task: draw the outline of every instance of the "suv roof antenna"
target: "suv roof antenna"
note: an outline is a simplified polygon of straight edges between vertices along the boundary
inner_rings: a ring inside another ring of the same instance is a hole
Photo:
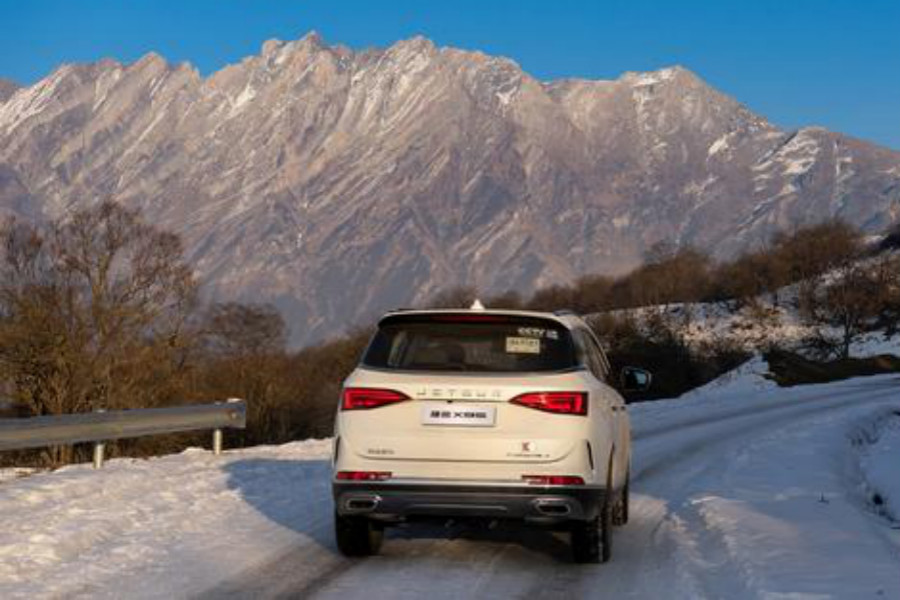
[[[485,308],[484,306],[479,299],[476,298],[470,307],[471,310],[484,310]]]

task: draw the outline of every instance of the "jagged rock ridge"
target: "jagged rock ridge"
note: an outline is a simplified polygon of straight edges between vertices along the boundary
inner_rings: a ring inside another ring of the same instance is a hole
[[[591,272],[618,272],[636,264],[649,246],[663,240],[696,245],[723,257],[763,241],[778,229],[839,215],[874,232],[900,219],[900,153],[818,128],[782,131],[679,66],[650,73],[628,73],[613,81],[537,81],[508,59],[436,46],[422,37],[399,42],[387,49],[359,51],[327,45],[313,33],[296,42],[266,41],[260,53],[203,78],[189,64],[172,65],[153,53],[128,66],[112,61],[64,66],[30,87],[19,89],[0,105],[0,210],[38,219],[55,217],[84,204],[110,198],[141,207],[150,220],[182,234],[198,270],[213,297],[272,301],[287,314],[296,344],[327,337],[386,308],[415,303],[454,283],[473,284],[488,293],[514,288],[524,292]]]
[[[21,87],[18,84],[10,80],[0,78],[0,103],[4,102],[16,91]]]

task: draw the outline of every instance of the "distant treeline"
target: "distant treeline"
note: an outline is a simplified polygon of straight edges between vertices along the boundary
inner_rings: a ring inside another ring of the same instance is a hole
[[[108,201],[42,228],[9,219],[0,229],[0,402],[8,416],[50,415],[105,409],[140,408],[241,397],[248,401],[248,430],[229,434],[232,446],[281,442],[330,435],[342,380],[352,370],[370,335],[370,328],[362,328],[334,340],[293,352],[286,347],[287,327],[273,306],[234,303],[202,304],[191,268],[185,261],[179,237],[144,223],[139,213]],[[651,397],[671,396],[701,384],[746,359],[744,351],[722,343],[700,348],[687,345],[677,323],[659,311],[636,321],[625,309],[685,302],[714,301],[737,308],[758,303],[763,296],[778,304],[777,291],[794,282],[805,282],[795,298],[809,318],[847,331],[839,341],[822,336],[821,344],[841,354],[859,332],[878,326],[896,331],[899,266],[891,254],[873,259],[859,232],[841,222],[829,222],[776,236],[767,247],[721,263],[694,248],[654,247],[643,265],[620,277],[587,276],[568,286],[551,286],[524,298],[513,292],[481,299],[489,308],[572,309],[582,313],[601,313],[590,322],[607,344],[614,365],[637,364],[655,371],[657,384]],[[207,436],[183,434],[119,442],[112,447],[113,454],[142,455],[174,452],[189,444],[205,443]],[[0,464],[27,463],[56,465],[85,458],[87,449],[59,447],[37,452],[0,454]],[[459,287],[440,293],[427,305],[437,307],[468,307],[477,295],[475,288]]]
[[[625,275],[617,277],[598,275],[584,276],[570,285],[552,286],[539,290],[526,300],[514,294],[506,294],[486,300],[488,305],[516,306],[532,310],[553,310],[559,307],[568,307],[582,314],[675,303],[728,301],[738,304],[754,303],[761,295],[770,294],[795,282],[814,278],[864,254],[867,250],[858,231],[842,221],[830,221],[802,228],[790,233],[778,233],[767,247],[745,253],[730,261],[718,262],[702,251],[693,247],[675,248],[665,244],[657,244],[646,255],[643,264]]]

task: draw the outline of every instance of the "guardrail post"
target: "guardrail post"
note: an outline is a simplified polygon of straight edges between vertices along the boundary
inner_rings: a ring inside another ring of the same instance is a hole
[[[213,430],[213,445],[212,449],[215,456],[221,455],[223,447],[223,432],[221,428]],[[230,398],[224,403],[228,404],[233,403],[239,403],[243,401],[238,398]],[[216,402],[215,405],[224,404],[221,402]],[[232,413],[230,418],[234,418],[234,414]]]
[[[105,443],[101,442],[95,442],[93,449],[93,469],[101,469],[104,463],[104,459]]]
[[[213,432],[213,451],[214,455],[218,456],[222,454],[223,437],[223,433],[221,429],[215,429]]]
[[[105,455],[105,443],[101,441],[95,441],[93,448],[93,469],[99,469],[103,467]],[[103,408],[94,411],[100,413],[106,412]]]

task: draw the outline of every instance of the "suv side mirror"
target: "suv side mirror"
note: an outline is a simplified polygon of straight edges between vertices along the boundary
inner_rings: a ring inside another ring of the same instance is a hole
[[[650,372],[640,368],[632,367],[625,367],[621,370],[620,377],[620,386],[623,391],[628,392],[643,392],[650,388],[652,380],[652,376]]]

